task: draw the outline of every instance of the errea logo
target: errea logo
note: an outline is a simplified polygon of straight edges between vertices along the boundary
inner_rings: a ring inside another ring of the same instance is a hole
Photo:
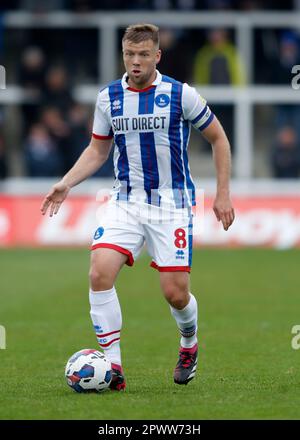
[[[121,108],[121,101],[119,100],[114,100],[112,104],[112,109],[115,110],[120,110]]]
[[[159,94],[161,95],[157,95],[155,99],[155,103],[158,107],[162,108],[167,106],[169,104],[170,100],[169,96],[165,94]]]
[[[176,259],[180,259],[183,260],[185,259],[184,252],[183,250],[177,250],[176,253]]]

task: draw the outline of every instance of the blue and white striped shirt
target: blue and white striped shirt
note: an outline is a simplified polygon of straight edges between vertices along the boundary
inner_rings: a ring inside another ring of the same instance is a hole
[[[114,163],[116,180],[112,194],[116,199],[138,200],[157,205],[161,205],[165,202],[179,208],[189,207],[195,204],[195,188],[190,172],[187,151],[190,133],[191,125],[201,131],[210,124],[214,116],[204,99],[189,85],[175,80],[156,71],[156,79],[150,87],[140,90],[129,87],[126,72],[122,79],[113,82],[99,92],[95,110],[93,130],[93,137],[100,139],[114,138],[115,145],[114,156]]]

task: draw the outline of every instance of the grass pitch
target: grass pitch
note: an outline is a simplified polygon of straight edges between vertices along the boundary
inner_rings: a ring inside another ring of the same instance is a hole
[[[300,352],[291,348],[292,326],[300,323],[299,267],[300,251],[246,250],[202,250],[194,252],[192,276],[192,292],[198,298],[199,312],[199,334],[200,352],[197,377],[185,387],[173,384],[172,374],[177,360],[179,335],[168,306],[160,292],[157,272],[149,267],[149,258],[143,255],[132,268],[125,267],[121,273],[117,285],[123,316],[123,326],[121,344],[128,389],[124,393],[108,392],[101,394],[77,394],[67,386],[64,376],[64,367],[69,356],[83,348],[98,348],[89,315],[88,290],[89,251],[85,250],[18,250],[0,250],[1,303],[0,308],[0,324],[6,326],[7,348],[0,350],[0,419],[7,419],[209,419],[298,419],[300,415]]]

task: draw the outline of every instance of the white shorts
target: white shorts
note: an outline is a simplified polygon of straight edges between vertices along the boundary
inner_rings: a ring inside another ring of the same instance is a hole
[[[149,254],[152,258],[151,266],[162,272],[181,271],[190,272],[192,261],[192,251],[193,223],[192,215],[187,209],[183,210],[174,210],[168,211],[156,206],[150,205],[143,203],[123,202],[111,200],[103,213],[99,215],[98,227],[95,233],[91,249],[104,248],[110,248],[128,256],[127,265],[132,266],[139,255],[145,242]]]

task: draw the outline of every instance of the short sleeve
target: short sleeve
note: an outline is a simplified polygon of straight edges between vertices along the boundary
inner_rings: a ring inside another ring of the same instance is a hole
[[[198,93],[195,88],[191,87],[185,82],[183,85],[183,92],[182,101],[183,111],[183,115],[185,119],[190,121],[195,128],[201,131],[208,127],[208,125],[213,121],[214,115],[207,104],[206,100],[200,95]]]
[[[113,133],[111,125],[106,112],[105,113],[106,102],[105,95],[105,91],[101,91],[98,96],[95,108],[93,126],[93,132],[92,134],[94,138],[99,139],[109,139],[113,138]]]

